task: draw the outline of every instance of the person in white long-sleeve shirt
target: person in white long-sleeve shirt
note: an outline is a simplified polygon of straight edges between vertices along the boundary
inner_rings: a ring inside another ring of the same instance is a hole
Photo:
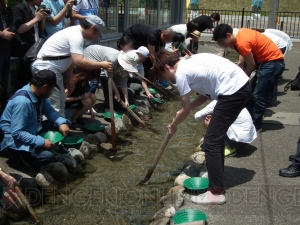
[[[256,130],[251,117],[247,109],[245,107],[240,113],[237,118],[234,122],[229,128],[226,134],[227,134],[225,145],[225,156],[233,155],[236,154],[236,149],[240,149],[253,142],[256,138],[257,137]],[[195,116],[195,121],[199,121],[203,119],[205,120],[205,124],[208,125],[210,121],[211,116],[210,115],[212,114],[217,103],[217,100],[214,100],[204,108],[196,113]]]

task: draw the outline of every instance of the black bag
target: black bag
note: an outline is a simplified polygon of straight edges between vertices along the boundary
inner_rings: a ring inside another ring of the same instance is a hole
[[[297,74],[295,79],[289,82],[288,83],[284,88],[284,90],[286,93],[289,89],[294,90],[300,90],[300,66],[298,69],[298,74]]]
[[[30,62],[35,61],[37,58],[38,53],[42,47],[46,40],[41,38],[40,38],[36,43],[31,46],[29,50],[25,53],[24,58],[25,61]]]

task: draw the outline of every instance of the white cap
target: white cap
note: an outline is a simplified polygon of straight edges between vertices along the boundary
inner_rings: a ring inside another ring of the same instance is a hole
[[[144,47],[146,46],[142,46],[140,47],[136,50],[134,51],[138,53],[139,53],[145,57],[149,57],[149,52],[148,48]]]
[[[86,17],[86,21],[88,22],[96,28],[100,33],[102,38],[106,37],[105,36],[103,31],[104,31],[105,24],[101,18],[95,15],[90,15]]]
[[[137,73],[138,71],[137,67],[138,65],[138,56],[135,51],[130,51],[126,53],[125,53],[122,51],[121,50],[118,56],[118,61],[121,66],[127,71],[133,73]]]

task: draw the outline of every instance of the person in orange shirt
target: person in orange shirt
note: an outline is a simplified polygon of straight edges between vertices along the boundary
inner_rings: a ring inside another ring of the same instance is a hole
[[[229,47],[236,50],[244,59],[243,68],[248,77],[256,68],[257,72],[256,80],[253,84],[253,101],[249,104],[248,109],[252,117],[257,132],[262,132],[262,120],[264,115],[269,93],[270,93],[276,79],[283,73],[284,67],[284,56],[280,50],[272,40],[257,31],[244,28],[238,29],[234,29],[230,26],[226,24],[220,24],[215,29],[213,35],[213,40],[217,42],[220,46],[225,48]]]

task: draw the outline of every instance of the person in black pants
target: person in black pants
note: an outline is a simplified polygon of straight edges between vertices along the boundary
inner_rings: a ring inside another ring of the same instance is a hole
[[[251,87],[247,75],[236,65],[228,60],[213,54],[202,53],[194,55],[188,58],[180,60],[176,53],[166,52],[162,52],[157,55],[154,65],[155,72],[167,80],[175,80],[181,97],[181,103],[182,107],[175,115],[168,127],[169,133],[172,137],[176,133],[178,125],[189,115],[190,111],[201,105],[209,99],[218,100],[213,112],[211,120],[204,138],[204,145],[207,168],[210,186],[208,191],[201,195],[192,197],[192,201],[199,204],[224,204],[226,201],[225,195],[224,174],[224,149],[226,133],[228,129],[248,103],[251,97]],[[190,102],[190,92],[193,91],[199,94],[194,101]]]
[[[295,177],[300,176],[300,136],[297,143],[297,151],[296,155],[290,155],[288,160],[292,162],[292,164],[286,168],[282,169],[279,170],[279,175],[285,177]]]

